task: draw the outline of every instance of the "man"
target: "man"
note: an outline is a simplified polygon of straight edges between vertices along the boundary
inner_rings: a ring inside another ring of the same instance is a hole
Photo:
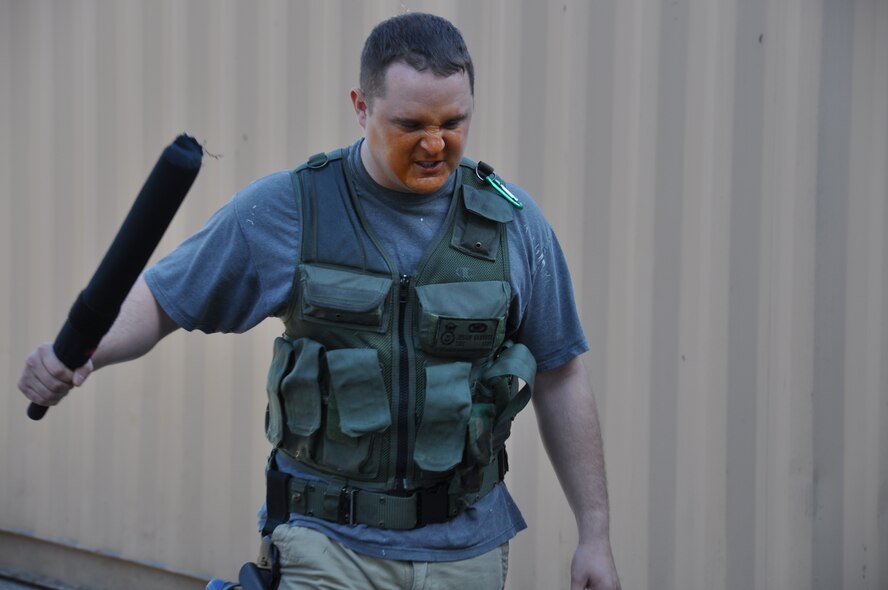
[[[261,521],[279,555],[280,588],[367,588],[430,587],[503,588],[510,539],[526,526],[501,479],[507,468],[504,446],[512,419],[532,395],[542,437],[577,521],[580,541],[571,565],[572,588],[619,588],[608,537],[608,508],[600,434],[594,398],[579,356],[588,349],[578,319],[565,260],[552,231],[529,196],[516,186],[502,184],[489,167],[462,159],[473,112],[474,67],[460,32],[443,18],[409,13],[380,23],[368,37],[361,59],[360,86],[350,95],[364,137],[345,149],[312,157],[295,171],[270,175],[243,189],[198,232],[140,278],[89,364],[71,373],[44,343],[29,356],[18,386],[32,402],[53,406],[98,367],[139,357],[176,328],[209,332],[244,332],[271,315],[283,319],[286,333],[276,340],[268,382],[267,436],[274,446],[268,468],[268,502]]]

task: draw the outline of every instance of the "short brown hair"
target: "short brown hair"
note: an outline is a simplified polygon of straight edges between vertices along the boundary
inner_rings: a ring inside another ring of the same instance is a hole
[[[465,42],[459,30],[446,19],[426,13],[408,13],[384,20],[372,30],[366,41],[361,55],[360,74],[361,89],[368,100],[385,94],[385,75],[388,68],[393,62],[403,62],[419,71],[429,70],[443,78],[459,72],[464,72],[469,76],[470,90],[474,95],[474,72],[473,63]]]

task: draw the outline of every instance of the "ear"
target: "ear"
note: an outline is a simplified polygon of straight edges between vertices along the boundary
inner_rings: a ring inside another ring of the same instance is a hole
[[[350,96],[357,119],[358,123],[362,128],[366,128],[366,123],[369,112],[369,104],[362,90],[358,88],[352,88],[350,92]]]

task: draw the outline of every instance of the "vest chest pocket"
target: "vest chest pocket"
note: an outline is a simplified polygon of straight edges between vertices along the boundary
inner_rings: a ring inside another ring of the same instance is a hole
[[[492,353],[504,342],[507,312],[511,293],[510,285],[504,281],[480,281],[471,282],[431,284],[419,286],[416,290],[420,305],[419,326],[420,345],[424,351],[432,355],[456,358],[474,358]]]
[[[304,320],[331,325],[336,325],[380,332],[385,332],[388,317],[386,299],[391,289],[392,282],[391,278],[364,274],[308,264],[299,267],[300,289],[300,314]]]

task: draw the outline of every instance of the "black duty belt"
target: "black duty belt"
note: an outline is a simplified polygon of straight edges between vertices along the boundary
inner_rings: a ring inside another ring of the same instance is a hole
[[[276,526],[288,522],[290,513],[315,517],[347,525],[363,524],[374,527],[398,530],[408,530],[449,520],[485,495],[502,480],[507,468],[505,453],[501,452],[495,461],[484,469],[481,487],[477,492],[449,494],[449,483],[445,482],[429,488],[420,488],[403,493],[367,490],[347,485],[343,482],[314,480],[291,476],[273,468],[273,461],[267,471],[267,492],[266,505],[268,514],[263,534],[269,536]]]

